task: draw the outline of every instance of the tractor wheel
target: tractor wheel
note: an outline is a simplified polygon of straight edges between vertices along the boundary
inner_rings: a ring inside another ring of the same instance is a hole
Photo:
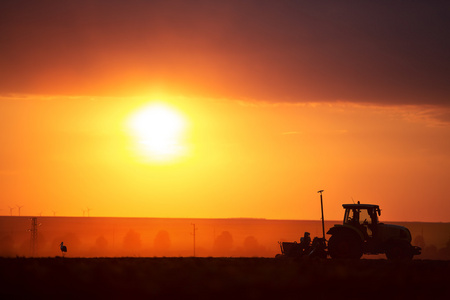
[[[387,259],[394,261],[411,261],[414,255],[412,249],[411,251],[411,246],[408,242],[404,241],[396,241],[391,243],[388,247],[386,251],[386,255]]]
[[[331,258],[336,259],[360,259],[363,253],[362,248],[362,244],[358,237],[352,234],[348,233],[337,233],[339,234],[332,235],[329,240],[328,245],[328,251]]]
[[[306,256],[310,257],[308,258],[321,259],[327,259],[327,253],[322,249],[318,250],[314,250]]]

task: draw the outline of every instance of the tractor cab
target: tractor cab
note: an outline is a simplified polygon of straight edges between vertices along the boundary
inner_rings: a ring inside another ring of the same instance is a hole
[[[354,227],[363,233],[365,239],[369,239],[373,237],[375,231],[378,223],[378,217],[381,213],[378,205],[366,204],[360,204],[358,201],[358,204],[344,204],[343,206],[345,210],[343,224]]]

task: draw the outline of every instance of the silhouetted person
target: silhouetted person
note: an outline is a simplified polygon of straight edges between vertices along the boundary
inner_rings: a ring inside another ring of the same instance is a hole
[[[302,249],[305,249],[309,247],[311,242],[310,234],[309,232],[305,232],[304,235],[304,237],[301,237],[300,242],[300,246],[301,244]]]
[[[67,251],[67,247],[62,243],[64,242],[61,242],[60,247],[61,252],[63,257],[64,257],[64,253],[68,252]]]

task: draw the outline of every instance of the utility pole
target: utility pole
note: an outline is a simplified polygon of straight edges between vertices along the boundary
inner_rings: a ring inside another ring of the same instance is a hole
[[[197,228],[196,227],[194,223],[190,224],[193,226],[193,235],[192,233],[193,237],[193,257],[196,257],[196,253],[195,238]]]
[[[32,255],[33,257],[36,255],[37,245],[38,227],[39,226],[42,224],[38,223],[37,222],[37,217],[33,217],[32,219],[31,217],[31,229],[27,230],[31,232],[30,246]]]
[[[321,207],[322,224],[323,238],[325,241],[325,236],[324,221],[323,204],[322,194],[324,190],[321,190],[317,192],[320,193]]]

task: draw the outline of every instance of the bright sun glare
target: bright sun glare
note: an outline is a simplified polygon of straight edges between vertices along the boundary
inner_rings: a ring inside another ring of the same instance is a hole
[[[166,104],[158,102],[154,102],[144,107],[131,116],[129,123],[129,127],[133,136],[135,137],[139,154],[147,161],[159,163],[169,162],[179,158],[186,154],[187,148],[184,141],[187,124],[185,118],[175,109]]]

